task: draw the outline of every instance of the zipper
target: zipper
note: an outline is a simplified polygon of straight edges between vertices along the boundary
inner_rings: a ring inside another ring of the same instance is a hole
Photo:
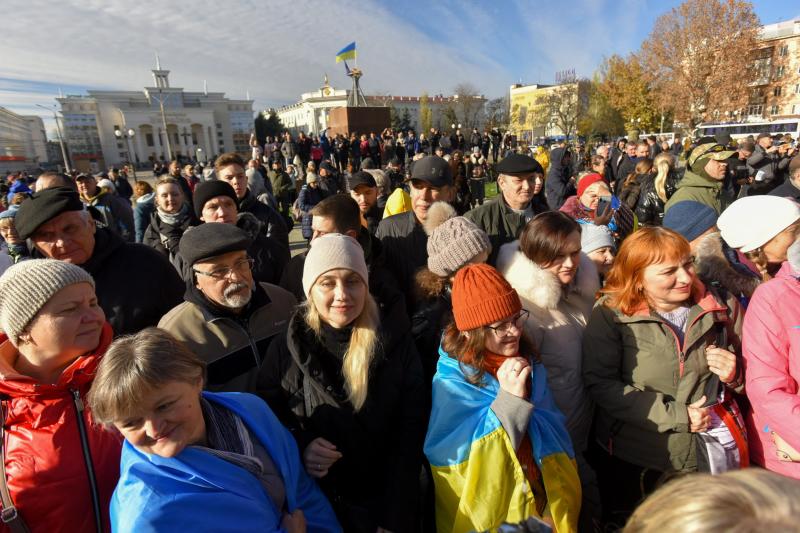
[[[678,350],[679,372],[679,376],[683,377],[687,355],[685,351],[685,345],[690,329],[704,316],[709,313],[721,311],[723,309],[708,309],[710,310],[705,310],[696,316],[692,322],[687,327],[684,336],[684,340],[683,344],[681,343],[672,327],[663,320],[659,318],[658,320],[668,329],[673,336]]]
[[[255,362],[255,366],[257,369],[260,368],[261,362],[260,355],[256,344],[252,336],[249,331],[249,319],[244,323],[235,319],[234,321],[242,330],[246,336],[250,345],[254,358]]]
[[[93,464],[91,459],[89,443],[83,414],[85,409],[84,404],[77,389],[70,389],[72,394],[73,400],[77,413],[77,418],[82,450],[90,486],[91,493],[95,518],[96,532],[102,533],[102,521],[101,517],[99,496]]]

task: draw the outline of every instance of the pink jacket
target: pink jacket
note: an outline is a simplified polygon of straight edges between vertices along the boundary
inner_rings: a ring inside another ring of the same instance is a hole
[[[746,393],[752,405],[752,411],[747,420],[749,441],[752,461],[778,473],[800,479],[800,462],[779,461],[776,452],[780,450],[773,442],[773,432],[796,450],[800,450],[800,397],[798,393],[800,376],[800,273],[786,261],[782,267],[774,279],[759,286],[750,301],[743,325],[743,351],[746,382]]]

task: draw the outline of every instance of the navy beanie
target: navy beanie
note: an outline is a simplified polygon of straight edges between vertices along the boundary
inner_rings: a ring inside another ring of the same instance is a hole
[[[718,215],[714,209],[707,205],[696,201],[683,201],[675,204],[666,212],[663,221],[663,226],[680,234],[690,242],[697,238],[717,223]]]

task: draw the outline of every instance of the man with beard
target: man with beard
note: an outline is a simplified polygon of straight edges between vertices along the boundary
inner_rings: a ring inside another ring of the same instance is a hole
[[[185,301],[168,312],[157,326],[172,334],[208,364],[206,386],[209,390],[233,392],[253,392],[257,373],[269,345],[276,335],[285,331],[296,300],[290,292],[268,283],[256,283],[253,278],[252,260],[247,253],[252,243],[247,233],[233,224],[207,223],[186,232],[181,239],[179,247],[187,265],[184,275],[186,284]]]
[[[365,171],[360,171],[352,174],[348,180],[348,188],[351,198],[358,204],[363,225],[372,236],[376,233],[378,225],[382,218],[382,213],[377,207],[378,188],[374,177],[369,173]]]

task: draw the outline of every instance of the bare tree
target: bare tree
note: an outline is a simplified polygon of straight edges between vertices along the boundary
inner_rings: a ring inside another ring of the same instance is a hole
[[[486,128],[498,128],[505,129],[509,127],[510,113],[509,99],[507,95],[502,97],[492,99],[487,102],[485,107],[486,123]]]
[[[747,97],[748,66],[747,59],[756,42],[759,22],[751,3],[745,0],[685,0],[682,4],[657,19],[649,37],[643,42],[640,55],[647,74],[662,103],[675,114],[675,118],[691,127],[713,115],[714,109],[737,109],[745,105]]]
[[[477,126],[484,107],[484,100],[475,86],[467,82],[463,82],[454,87],[454,96],[455,100],[453,106],[458,122],[462,124],[463,128],[468,131]]]
[[[542,95],[535,98],[536,105],[528,119],[532,130],[540,128],[546,134],[549,129],[553,127],[559,129],[566,138],[577,133],[579,121],[583,119],[587,112],[589,104],[590,82],[584,79],[579,80],[568,80],[563,84],[543,90]]]

